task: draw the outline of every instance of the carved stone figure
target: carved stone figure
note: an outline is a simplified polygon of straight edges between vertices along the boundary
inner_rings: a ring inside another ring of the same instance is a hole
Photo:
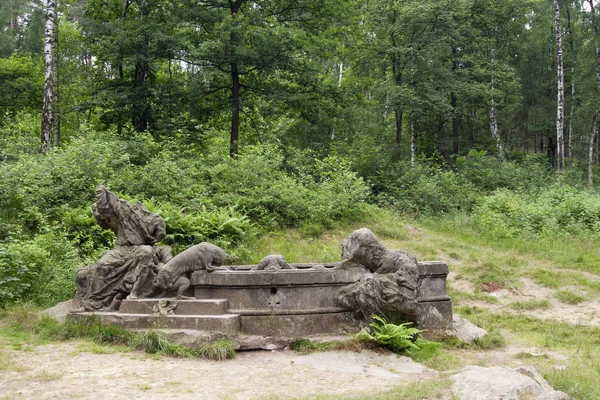
[[[269,255],[264,257],[253,270],[264,270],[268,271],[272,270],[289,269],[293,269],[293,267],[288,264],[285,259],[282,255]]]
[[[78,286],[76,302],[83,310],[91,311],[100,310],[117,310],[123,298],[135,298],[150,290],[158,266],[172,258],[171,249],[167,246],[154,247],[154,244],[166,237],[166,222],[159,216],[151,212],[140,202],[133,204],[121,199],[101,185],[96,191],[96,201],[92,207],[94,217],[103,228],[113,230],[117,237],[117,244],[115,248],[106,252],[96,264],[78,271],[76,278]]]
[[[190,282],[189,278],[191,273],[198,270],[204,269],[210,272],[217,270],[227,270],[231,268],[221,266],[227,256],[226,252],[220,248],[212,244],[206,242],[202,242],[185,250],[160,267],[157,276],[153,283],[153,290],[151,296],[170,290],[177,290],[177,299],[195,299],[183,294],[190,286]]]
[[[342,243],[342,260],[336,268],[345,269],[354,267],[359,268],[365,268],[364,274],[359,281],[342,288],[339,293],[339,302],[343,307],[360,312],[364,318],[368,320],[372,314],[384,315],[389,318],[416,321],[418,305],[417,298],[418,269],[416,257],[406,252],[398,250],[388,250],[375,236],[369,229],[362,228],[349,235]]]

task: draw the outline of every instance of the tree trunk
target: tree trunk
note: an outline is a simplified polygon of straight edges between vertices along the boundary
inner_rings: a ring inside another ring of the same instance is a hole
[[[60,126],[60,91],[59,78],[60,74],[59,69],[58,44],[58,22],[57,20],[54,31],[53,50],[53,86],[54,88],[52,113],[53,111],[52,136],[52,140],[53,146],[58,147],[61,141]]]
[[[240,84],[238,67],[238,63],[231,63],[231,71],[232,87],[231,91],[232,109],[232,118],[230,136],[230,158],[237,158],[238,152],[239,128],[240,104]]]
[[[415,121],[414,122],[415,117],[413,113],[411,116],[410,129],[411,127],[411,164],[414,165],[416,161],[417,145],[417,130],[415,124],[416,126]]]
[[[507,161],[506,155],[504,150],[499,132],[497,121],[494,98],[492,96],[491,100],[490,111],[490,130],[491,134],[495,141],[496,149],[498,156],[503,163]]]
[[[233,159],[237,158],[238,152],[239,131],[240,117],[240,87],[241,89],[239,67],[233,56],[230,63],[232,84],[231,89],[231,105],[232,103],[231,116],[230,145],[230,157]],[[241,6],[243,0],[229,0],[230,13],[234,19]],[[236,33],[232,31],[230,33],[230,52],[234,49],[237,44],[238,40]]]
[[[569,133],[567,147],[567,151],[569,162],[571,166],[573,165],[572,150],[573,126],[574,115],[575,105],[575,97],[576,93],[575,86],[575,54],[574,45],[573,34],[571,26],[571,15],[570,10],[567,6],[567,16],[568,28],[570,43],[571,74],[571,102],[569,124]]]
[[[596,60],[597,94],[600,95],[600,56],[599,35],[600,35],[594,7],[593,0],[588,0],[590,7],[592,24],[594,31],[594,38],[596,54]],[[597,131],[598,118],[600,113],[600,110],[596,107],[593,117],[592,130],[588,155],[588,184],[591,188],[593,185],[593,144]]]
[[[593,116],[592,129],[589,142],[588,153],[588,166],[587,164],[588,185],[590,188],[593,187],[593,157],[594,143],[597,130],[598,114],[599,116],[598,110],[596,110]]]
[[[42,115],[41,138],[42,150],[46,150],[51,144],[51,138],[53,126],[53,117],[54,85],[55,82],[54,77],[54,59],[55,55],[53,51],[53,47],[56,14],[57,0],[47,0],[44,36],[44,93]]]
[[[460,120],[460,114],[457,108],[457,97],[453,91],[451,94],[452,118],[452,130],[453,152],[457,156],[459,153],[459,142]]]
[[[395,144],[396,156],[399,161],[401,157],[401,149],[400,149],[402,133],[403,111],[399,106],[396,106],[395,113]]]
[[[564,170],[564,138],[563,134],[564,130],[564,78],[563,65],[562,42],[562,34],[560,26],[560,0],[554,0],[555,20],[556,45],[557,47],[557,98],[557,149],[556,153],[557,161],[557,167],[559,171]]]
[[[138,91],[139,98],[137,106],[134,108],[133,121],[134,128],[136,132],[143,132],[147,130],[149,109],[147,87],[149,72],[149,64],[147,60],[143,60],[136,63],[135,78],[135,86]]]

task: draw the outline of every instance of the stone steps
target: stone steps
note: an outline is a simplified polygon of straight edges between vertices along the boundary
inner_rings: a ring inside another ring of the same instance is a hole
[[[240,316],[236,314],[210,315],[170,315],[164,316],[157,314],[131,314],[119,312],[107,313],[89,313],[71,313],[70,316],[75,319],[83,319],[92,314],[94,314],[101,318],[104,323],[115,325],[132,329],[190,329],[211,332],[219,332],[225,335],[230,336],[237,334],[240,330]]]
[[[228,306],[228,300],[224,299],[207,299],[185,300],[165,299],[136,299],[134,300],[124,300],[121,304],[119,312],[127,314],[153,314],[157,312],[157,307],[160,300],[172,302],[177,305],[173,310],[173,314],[178,315],[218,315],[227,314]]]

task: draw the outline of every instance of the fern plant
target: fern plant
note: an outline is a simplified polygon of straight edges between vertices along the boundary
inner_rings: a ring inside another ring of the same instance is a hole
[[[373,336],[367,332],[363,331],[356,334],[356,338],[360,340],[374,340],[395,352],[399,353],[412,350],[418,350],[419,346],[415,342],[416,336],[422,331],[414,327],[411,327],[412,323],[408,322],[397,325],[388,322],[385,318],[375,315],[372,316],[373,321],[370,325],[373,331]]]

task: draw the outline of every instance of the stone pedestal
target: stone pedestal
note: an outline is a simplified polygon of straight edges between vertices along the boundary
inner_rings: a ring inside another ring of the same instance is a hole
[[[437,261],[431,262],[418,262],[419,274],[417,298],[418,304],[418,319],[417,324],[419,328],[427,330],[425,336],[432,337],[443,335],[445,331],[451,329],[453,324],[451,299],[446,290],[446,281],[448,273],[448,267],[445,262]]]

